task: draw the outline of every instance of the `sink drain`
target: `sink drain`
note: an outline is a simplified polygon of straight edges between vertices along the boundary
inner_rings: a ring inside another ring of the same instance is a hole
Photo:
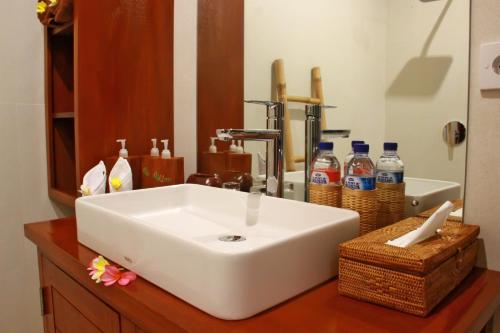
[[[228,242],[239,242],[244,241],[247,239],[243,236],[239,235],[226,235],[218,237],[219,241]]]

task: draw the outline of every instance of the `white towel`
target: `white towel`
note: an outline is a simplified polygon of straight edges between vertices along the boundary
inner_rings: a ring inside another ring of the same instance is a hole
[[[450,216],[462,218],[463,216],[463,208],[461,208],[451,213]]]
[[[394,246],[399,247],[405,248],[429,238],[435,235],[437,230],[442,227],[442,226],[455,206],[449,201],[447,201],[433,214],[428,219],[425,223],[415,230],[408,233],[398,238],[393,240],[389,240],[386,244]]]
[[[121,157],[120,156],[112,169],[109,176],[109,185],[110,193],[117,192],[129,191],[133,189],[133,184],[132,171],[130,166],[127,160]]]
[[[91,169],[84,175],[81,187],[81,192],[83,196],[88,196],[93,195],[104,194],[106,189],[106,181],[107,177],[105,164],[101,160],[98,164]]]

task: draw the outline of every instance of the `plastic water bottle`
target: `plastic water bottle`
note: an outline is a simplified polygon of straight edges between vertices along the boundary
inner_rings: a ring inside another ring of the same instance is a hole
[[[403,182],[404,172],[404,167],[403,163],[397,154],[398,144],[393,142],[385,142],[384,145],[384,152],[379,159],[376,164],[376,182],[385,183],[390,183],[395,184]]]
[[[362,144],[366,143],[364,141],[354,140],[351,143],[351,150],[346,156],[344,160],[344,176],[348,175],[347,174],[347,171],[348,165],[352,158],[353,158],[354,154],[353,148],[355,144]]]
[[[355,144],[353,147],[354,151],[354,155],[348,165],[347,174],[344,181],[344,185],[348,188],[355,190],[375,190],[375,168],[372,161],[368,155],[369,151],[369,144]]]
[[[312,184],[329,185],[341,185],[340,178],[340,164],[338,160],[333,153],[333,142],[321,142],[319,145],[319,155],[313,160],[311,168],[311,176],[310,181]]]

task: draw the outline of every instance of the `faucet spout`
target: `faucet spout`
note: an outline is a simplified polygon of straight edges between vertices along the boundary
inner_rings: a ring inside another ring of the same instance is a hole
[[[250,130],[242,129],[218,129],[216,132],[219,140],[224,141],[237,140],[260,141],[267,141],[274,140],[278,139],[281,135],[281,130],[269,129],[254,129]]]
[[[268,196],[283,197],[283,153],[284,149],[283,142],[283,132],[284,104],[280,102],[246,101],[247,103],[251,103],[265,105],[267,112],[267,129],[218,129],[216,132],[218,139],[224,141],[234,140],[253,141],[259,141],[266,142],[267,159],[266,160],[266,181],[267,185],[266,192]]]

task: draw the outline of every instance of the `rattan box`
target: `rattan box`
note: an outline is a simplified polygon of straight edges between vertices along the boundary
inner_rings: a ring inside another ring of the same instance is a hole
[[[366,301],[416,315],[425,316],[470,273],[475,264],[477,251],[477,236],[479,232],[478,226],[464,224],[451,221],[447,221],[438,235],[422,242],[406,248],[400,248],[384,244],[389,240],[394,239],[420,226],[426,220],[421,218],[410,218],[341,244],[339,248],[340,253],[339,268],[339,294]]]

